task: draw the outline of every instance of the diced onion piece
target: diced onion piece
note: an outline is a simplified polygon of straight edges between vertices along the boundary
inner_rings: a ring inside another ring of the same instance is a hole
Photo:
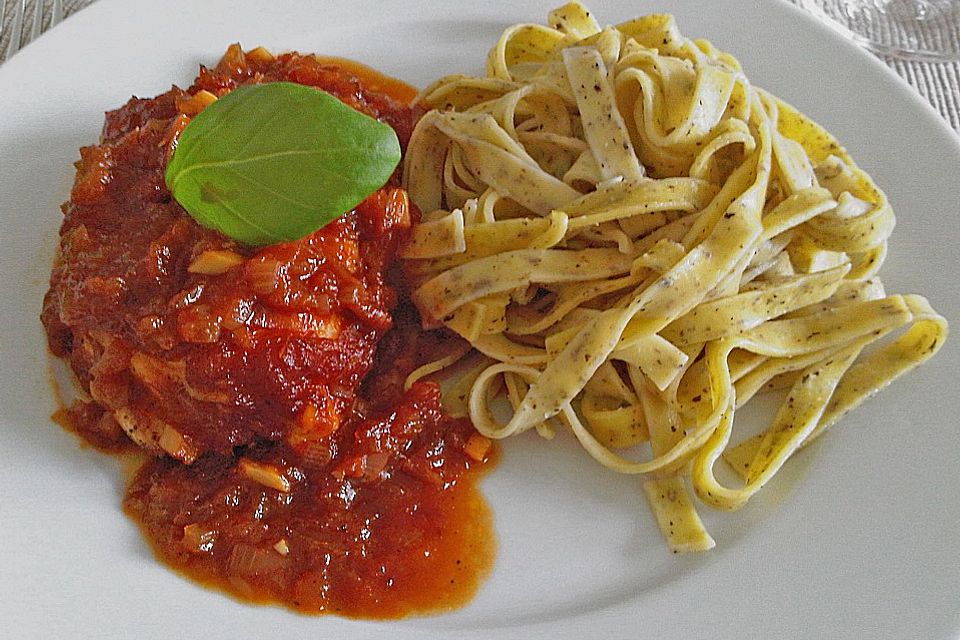
[[[312,433],[315,439],[322,439],[332,434],[339,428],[340,424],[339,416],[331,402],[325,411],[321,414],[320,410],[315,404],[307,404],[302,411],[300,418],[300,425],[304,431]]]
[[[185,548],[192,552],[207,552],[211,551],[218,531],[209,529],[199,523],[194,523],[184,527],[182,543]]]
[[[282,538],[272,547],[282,556],[287,556],[289,553],[289,547],[287,541]]]
[[[246,59],[256,62],[264,63],[273,61],[275,57],[272,53],[262,46],[258,46],[257,48],[253,49],[246,53]]]
[[[238,577],[242,576],[247,577],[269,575],[284,568],[286,560],[269,549],[263,549],[249,544],[239,543],[233,549],[228,560],[227,569],[228,574]]]
[[[228,250],[206,250],[194,259],[188,268],[188,272],[206,275],[221,275],[244,261],[243,257],[235,252]]]
[[[250,285],[257,293],[264,294],[271,294],[276,290],[280,273],[280,263],[275,259],[267,257],[260,257],[260,258],[249,261],[245,268],[245,274]]]
[[[278,469],[273,465],[256,462],[244,459],[240,461],[239,465],[244,474],[250,479],[262,485],[287,494],[291,489],[291,484],[289,479]]]
[[[196,304],[180,310],[177,315],[177,326],[178,334],[184,341],[201,344],[210,344],[218,341],[220,337],[222,316],[214,311],[206,304]]]
[[[385,468],[390,460],[390,453],[382,451],[368,454],[364,456],[363,471],[360,479],[367,480],[371,480],[376,479]]]
[[[191,464],[195,460],[199,453],[191,442],[171,426],[164,424],[158,440],[158,446],[171,456],[187,464]]]
[[[184,99],[178,99],[176,104],[179,111],[188,116],[194,116],[200,113],[208,106],[218,99],[216,95],[206,90],[199,90],[196,94]]]
[[[481,462],[485,460],[491,447],[491,441],[486,437],[478,433],[474,433],[466,442],[463,449],[465,454],[472,459],[476,461]]]

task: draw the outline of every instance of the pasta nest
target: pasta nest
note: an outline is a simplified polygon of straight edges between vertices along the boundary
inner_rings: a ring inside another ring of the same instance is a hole
[[[792,107],[750,83],[737,60],[704,41],[684,37],[670,15],[650,15],[603,29],[583,6],[573,2],[549,13],[547,25],[523,24],[508,28],[489,54],[484,77],[452,75],[433,83],[420,97],[430,109],[414,131],[405,159],[404,184],[424,217],[401,254],[425,323],[449,327],[470,346],[416,372],[410,380],[467,361],[444,398],[449,411],[469,416],[480,433],[499,439],[534,429],[549,439],[560,425],[569,429],[594,459],[616,472],[645,475],[644,490],[674,552],[712,548],[688,490],[713,507],[736,510],[769,481],[785,462],[873,393],[933,355],[946,338],[947,324],[920,295],[887,295],[877,277],[896,218],[884,194],[830,134]],[[733,436],[736,411],[766,389],[782,389],[780,406],[762,433]],[[724,485],[714,472],[721,455],[740,479]],[[510,415],[499,415],[495,395],[505,388]]]

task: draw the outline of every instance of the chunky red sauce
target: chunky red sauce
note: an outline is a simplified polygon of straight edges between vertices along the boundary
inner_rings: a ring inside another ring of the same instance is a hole
[[[350,616],[391,617],[458,606],[471,597],[493,556],[490,515],[475,486],[489,446],[467,423],[443,416],[437,385],[423,381],[403,392],[403,378],[438,348],[438,338],[421,332],[414,310],[399,302],[392,260],[414,216],[405,193],[394,180],[344,216],[303,240],[252,251],[197,223],[172,199],[164,184],[163,171],[181,130],[211,101],[242,84],[285,80],[321,87],[351,106],[393,126],[404,148],[417,117],[410,88],[355,63],[289,53],[275,57],[261,49],[245,53],[235,44],[214,69],[203,68],[190,90],[173,89],[153,99],[134,99],[107,115],[100,144],[82,149],[71,199],[64,207],[61,243],[42,315],[52,352],[68,361],[88,399],[68,409],[71,427],[95,447],[118,452],[133,443],[160,456],[144,465],[130,487],[125,504],[161,558],[192,577],[250,600],[276,602],[307,612],[332,611]]]

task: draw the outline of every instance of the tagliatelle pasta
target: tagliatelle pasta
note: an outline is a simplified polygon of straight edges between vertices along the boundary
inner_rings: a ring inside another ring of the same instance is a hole
[[[448,326],[482,355],[452,400],[487,437],[502,438],[535,429],[547,437],[564,424],[597,461],[616,472],[646,475],[643,487],[669,545],[675,551],[705,550],[715,545],[697,514],[689,489],[710,506],[736,510],[761,488],[791,456],[876,391],[933,355],[947,336],[947,323],[918,295],[886,295],[877,276],[895,218],[884,194],[828,133],[788,105],[750,83],[737,60],[704,41],[683,37],[670,15],[652,15],[602,29],[585,7],[575,2],[550,12],[547,25],[510,26],[490,53],[485,77],[449,76],[429,87],[421,98],[431,108],[413,132],[403,174],[412,200],[426,215],[404,250],[414,298],[427,323]],[[771,385],[787,392],[764,432],[739,439],[734,433],[738,409]],[[740,478],[738,485],[723,484],[714,473],[722,456]],[[493,398],[505,388],[512,410],[507,421],[499,421]],[[628,456],[621,450],[649,443],[649,456]],[[447,367],[457,358],[447,358],[417,375]]]

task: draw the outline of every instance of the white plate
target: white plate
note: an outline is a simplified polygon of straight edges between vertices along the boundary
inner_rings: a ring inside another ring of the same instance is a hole
[[[246,606],[180,578],[154,560],[135,527],[121,512],[122,478],[117,462],[84,448],[48,420],[53,409],[44,339],[38,316],[57,236],[58,205],[68,194],[78,147],[96,140],[104,113],[134,95],[153,96],[175,83],[189,84],[199,62],[213,63],[229,42],[351,56],[420,86],[447,72],[480,70],[484,55],[503,27],[516,21],[542,21],[552,1],[340,2],[238,0],[101,1],[59,26],[0,68],[0,493],[0,637],[165,637],[182,633],[198,638],[243,637],[467,637],[854,638],[952,638],[960,634],[960,398],[955,377],[960,369],[960,340],[950,340],[936,359],[858,410],[796,460],[748,508],[735,514],[705,513],[719,547],[709,554],[681,557],[667,553],[635,479],[613,476],[598,468],[567,439],[549,445],[531,436],[506,443],[503,462],[484,484],[496,516],[500,545],[495,571],[470,606],[447,615],[389,623],[303,617],[280,608]],[[750,77],[827,126],[889,193],[899,215],[884,275],[889,291],[922,293],[959,327],[957,269],[960,143],[921,98],[876,61],[789,5],[771,1],[659,2],[594,0],[599,20],[610,23],[657,10],[674,12],[686,35],[706,37],[740,57]]]

